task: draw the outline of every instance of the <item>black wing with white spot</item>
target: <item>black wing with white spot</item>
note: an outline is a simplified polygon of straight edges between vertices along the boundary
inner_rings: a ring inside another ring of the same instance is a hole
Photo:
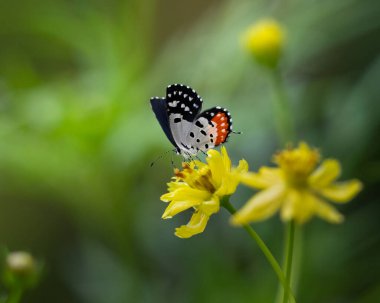
[[[184,120],[192,122],[201,110],[202,106],[202,100],[196,92],[191,88],[187,86],[179,84],[168,85],[167,89],[166,96],[168,112],[169,116],[172,114],[180,114]]]
[[[191,150],[187,140],[189,132],[192,127],[194,120],[200,112],[202,107],[202,100],[194,90],[188,86],[180,84],[174,84],[167,87],[167,96],[166,96],[169,124],[174,141],[183,154],[194,154]]]

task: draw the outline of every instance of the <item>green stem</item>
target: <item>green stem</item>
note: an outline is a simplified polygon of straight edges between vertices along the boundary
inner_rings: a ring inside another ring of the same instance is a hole
[[[282,146],[295,139],[295,130],[293,118],[289,106],[290,106],[288,96],[283,81],[281,73],[279,69],[275,69],[271,73],[275,97],[274,95],[274,112],[277,130]],[[285,273],[286,279],[286,283],[291,286],[292,285],[291,281],[293,258],[295,225],[293,221],[289,223],[286,233],[286,240],[284,248],[284,266],[283,270]],[[284,288],[282,303],[287,303],[289,295],[288,290]],[[282,297],[278,296],[278,300]]]
[[[295,299],[289,284],[287,282],[283,272],[282,272],[281,268],[269,249],[261,238],[250,225],[244,224],[243,227],[248,233],[252,239],[254,239],[264,255],[269,263],[276,274],[283,287],[287,292],[290,298],[291,302],[296,303]],[[221,202],[222,206],[233,215],[236,211],[235,209],[229,201],[229,197],[224,197]]]
[[[285,266],[284,264],[285,271],[286,283],[291,287],[292,283],[291,282],[292,268],[293,258],[294,242],[295,224],[293,220],[292,221],[288,223],[287,233],[286,238],[286,244],[285,249],[286,253],[285,258]],[[287,289],[284,289],[283,303],[287,303],[290,298],[289,299],[289,294]]]
[[[295,136],[294,124],[289,106],[289,102],[287,94],[284,86],[282,77],[279,70],[277,69],[271,72],[272,79],[274,91],[274,111],[276,127],[279,138],[282,145],[286,145],[290,141],[294,140]]]
[[[23,293],[23,289],[20,287],[13,287],[10,291],[10,292],[5,302],[6,303],[18,303],[22,300],[21,299]]]

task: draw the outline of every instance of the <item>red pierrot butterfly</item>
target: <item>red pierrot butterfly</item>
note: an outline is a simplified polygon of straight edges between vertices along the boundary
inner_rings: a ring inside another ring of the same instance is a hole
[[[228,110],[219,106],[211,108],[201,112],[203,100],[191,87],[180,84],[172,84],[167,87],[166,92],[166,98],[153,97],[150,101],[154,113],[162,128],[170,142],[174,145],[176,152],[187,158],[192,156],[196,156],[199,152],[205,152],[225,142],[232,131],[232,120]]]

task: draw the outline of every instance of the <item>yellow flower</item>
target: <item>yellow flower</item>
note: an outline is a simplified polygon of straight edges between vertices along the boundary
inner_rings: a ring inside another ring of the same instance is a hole
[[[166,219],[172,218],[175,215],[190,208],[194,208],[194,212],[188,224],[180,227],[176,229],[175,235],[181,238],[188,238],[196,234],[203,232],[211,215],[219,211],[221,198],[234,193],[239,182],[239,174],[248,172],[248,165],[245,160],[241,160],[237,168],[231,167],[231,161],[226,150],[223,146],[220,153],[215,150],[209,150],[207,154],[207,164],[199,161],[194,161],[190,163],[183,163],[183,170],[175,169],[175,176],[172,181],[168,183],[168,193],[161,196],[161,200],[165,202],[170,202],[161,218]]]
[[[257,62],[268,67],[272,68],[276,67],[280,58],[282,54],[283,49],[285,40],[285,35],[283,29],[279,23],[274,20],[270,19],[264,19],[250,26],[242,36],[242,45],[249,53],[253,55]]]
[[[261,191],[253,196],[232,218],[232,223],[236,225],[246,224],[250,222],[263,220],[273,215],[276,211],[280,209],[282,221],[288,221],[293,219],[299,224],[308,221],[314,214],[332,223],[341,223],[344,217],[333,207],[323,200],[328,199],[337,203],[343,203],[353,199],[362,188],[362,183],[358,180],[352,180],[344,182],[334,182],[340,176],[341,168],[339,162],[334,159],[326,159],[316,168],[321,156],[318,151],[309,147],[306,143],[300,143],[298,148],[283,150],[274,156],[274,162],[279,167],[261,167],[258,173],[247,172],[242,177],[241,182]]]

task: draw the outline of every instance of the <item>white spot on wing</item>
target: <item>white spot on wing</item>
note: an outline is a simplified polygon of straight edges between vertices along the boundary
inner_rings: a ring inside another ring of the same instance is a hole
[[[179,102],[180,101],[173,101],[171,102],[170,102],[167,104],[171,107],[176,107]]]

